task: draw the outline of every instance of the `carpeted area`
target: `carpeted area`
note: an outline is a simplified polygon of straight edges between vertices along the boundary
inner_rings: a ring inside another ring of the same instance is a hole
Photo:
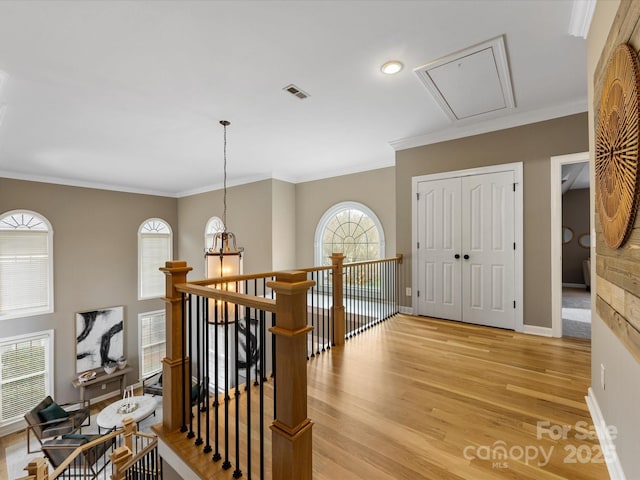
[[[584,289],[572,288],[563,288],[562,307],[563,336],[585,338],[591,338],[591,298],[590,293]]]
[[[5,445],[4,452],[6,463],[6,469],[9,480],[13,480],[25,476],[24,468],[31,460],[44,457],[41,452],[37,452],[27,455],[26,436],[25,432],[21,432],[11,435],[15,437],[11,441],[3,442]],[[144,432],[151,432],[151,426],[156,424],[162,422],[162,397],[156,396],[157,405],[155,415],[152,415],[141,421],[138,427],[139,431]],[[87,434],[98,434],[98,428],[95,420],[98,413],[97,411],[91,415],[90,425],[82,428],[82,433]],[[34,449],[38,443],[36,439],[32,437],[31,445]],[[118,400],[115,396],[113,401]]]

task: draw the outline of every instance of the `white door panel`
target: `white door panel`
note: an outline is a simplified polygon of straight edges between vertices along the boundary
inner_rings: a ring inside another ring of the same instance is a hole
[[[514,213],[513,172],[508,172],[495,173],[462,177],[462,204],[463,254],[469,255],[469,259],[463,261],[462,285],[463,320],[472,323],[511,329],[515,328],[514,291]],[[465,236],[465,225],[469,229]]]
[[[515,258],[513,249],[515,234],[514,216],[513,171],[418,182],[417,235],[419,244],[418,253],[418,314],[504,328],[515,329],[514,290],[514,278]]]
[[[421,183],[419,187],[418,210],[418,236],[420,245],[418,249],[418,313],[422,315],[456,320],[460,320],[462,311],[460,286],[461,260],[454,257],[460,254],[461,237],[459,216],[460,202],[460,184],[459,179],[446,180]]]

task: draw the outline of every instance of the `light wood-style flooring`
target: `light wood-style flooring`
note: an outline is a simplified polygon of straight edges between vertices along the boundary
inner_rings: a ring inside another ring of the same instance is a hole
[[[313,467],[315,480],[465,479],[580,480],[609,479],[584,398],[590,383],[590,342],[582,339],[552,339],[447,321],[399,315],[347,341],[346,345],[311,359],[308,368],[308,411],[313,423]],[[183,434],[165,434],[159,433],[204,478],[231,478],[233,469],[221,473],[220,462],[211,462],[211,454],[201,454]]]

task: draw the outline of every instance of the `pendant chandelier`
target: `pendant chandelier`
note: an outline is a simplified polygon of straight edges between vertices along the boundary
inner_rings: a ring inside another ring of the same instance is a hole
[[[215,233],[213,239],[212,246],[206,251],[207,265],[207,278],[218,278],[222,277],[242,274],[242,254],[244,250],[242,247],[237,247],[236,236],[227,229],[227,128],[231,122],[222,119],[219,123],[223,126],[224,132],[223,161],[224,159],[223,170],[224,174],[223,185],[223,230]]]

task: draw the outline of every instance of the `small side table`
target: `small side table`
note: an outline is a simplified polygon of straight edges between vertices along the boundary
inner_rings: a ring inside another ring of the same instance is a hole
[[[105,373],[103,369],[96,370],[96,376],[92,379],[81,383],[77,378],[72,381],[72,385],[80,390],[80,399],[84,406],[85,403],[89,409],[91,398],[98,395],[92,395],[94,391],[98,391],[97,386],[104,385],[116,382],[120,382],[120,396],[124,395],[126,374],[133,371],[132,367],[125,367],[125,368],[117,370],[110,374]]]

